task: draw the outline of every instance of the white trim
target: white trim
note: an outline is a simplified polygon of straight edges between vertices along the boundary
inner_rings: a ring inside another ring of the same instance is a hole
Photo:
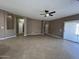
[[[53,37],[62,38],[62,37],[52,34],[45,33],[48,35]]]
[[[28,19],[24,18],[24,36],[27,36],[27,20]]]
[[[3,40],[11,38],[16,37],[16,35],[12,36],[6,37],[3,38],[0,38],[0,40]]]
[[[26,34],[29,35],[41,35],[43,33],[29,33],[31,34]]]

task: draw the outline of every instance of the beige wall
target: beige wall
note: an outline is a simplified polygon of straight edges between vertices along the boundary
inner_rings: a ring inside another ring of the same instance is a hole
[[[7,12],[2,10],[0,10],[0,39],[2,39],[10,37],[16,36],[16,20],[14,16],[14,29],[12,30],[7,30],[7,22],[6,24],[7,18],[6,19],[7,15]]]
[[[4,14],[1,9],[0,12],[0,38],[4,37],[4,33],[5,35],[4,31],[5,33],[5,25]]]
[[[49,34],[54,35],[61,37],[63,37],[64,24],[64,20],[56,20],[49,22]]]
[[[30,35],[36,35],[41,34],[41,21],[37,20],[29,19],[27,19],[27,34]]]

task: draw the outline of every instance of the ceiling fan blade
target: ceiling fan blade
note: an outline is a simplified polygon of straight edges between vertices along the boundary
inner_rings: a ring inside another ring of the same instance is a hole
[[[51,14],[49,14],[49,16],[54,16]]]
[[[44,14],[39,14],[42,15],[46,15]]]
[[[57,12],[55,11],[51,12],[48,14],[52,14]]]
[[[42,10],[39,12],[44,12],[46,10]]]

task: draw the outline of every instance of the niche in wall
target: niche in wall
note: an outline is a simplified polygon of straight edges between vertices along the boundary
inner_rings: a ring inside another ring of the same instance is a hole
[[[7,17],[7,22],[6,20],[7,24],[7,30],[14,29],[14,18],[12,14],[8,14]]]

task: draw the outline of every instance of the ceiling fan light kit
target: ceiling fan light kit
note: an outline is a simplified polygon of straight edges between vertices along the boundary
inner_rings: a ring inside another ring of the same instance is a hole
[[[50,14],[46,14],[47,18],[49,15]]]

